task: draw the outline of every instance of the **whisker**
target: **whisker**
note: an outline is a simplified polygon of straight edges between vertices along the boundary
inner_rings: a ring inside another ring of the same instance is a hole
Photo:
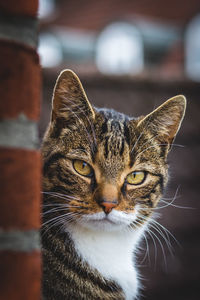
[[[169,206],[176,207],[174,208],[187,209],[191,209],[192,210],[197,208],[193,207],[190,207],[178,205],[176,205],[170,202],[170,203],[167,202],[163,200],[161,202],[166,204],[167,205],[157,207],[156,209],[160,209],[165,208]]]
[[[174,202],[177,198],[178,200],[178,192],[180,188],[180,186],[178,186],[173,197],[174,198],[162,198],[160,201],[160,203],[164,203],[166,205],[160,206],[159,206],[155,209],[160,209],[165,208],[171,206],[176,208],[189,209],[196,209],[192,207],[188,207],[177,205],[175,205]],[[170,200],[170,202],[164,201],[166,200]]]
[[[142,265],[148,256],[148,261],[150,262],[149,247],[147,238],[145,234],[143,236],[145,240],[146,248],[145,254],[141,262]]]
[[[154,247],[154,264],[155,262],[154,268],[156,268],[157,254],[157,247],[155,239],[151,233],[150,230],[149,232],[147,228],[147,232],[150,237],[152,239]],[[144,238],[146,233],[146,232],[144,232]],[[150,261],[150,255],[149,257],[149,263]]]
[[[181,247],[180,243],[178,241],[175,237],[169,230],[154,219],[151,219],[151,222],[155,223],[157,225],[162,228],[164,232],[170,236],[176,243],[179,247]]]
[[[78,213],[76,212],[67,212],[67,213],[60,215],[50,219],[51,220],[48,220],[41,225],[44,226],[45,226],[50,223],[53,222],[53,221],[58,219],[61,218],[65,217],[78,215]]]
[[[167,267],[167,264],[165,251],[162,243],[158,236],[151,230],[148,228],[147,232],[151,233],[157,240],[159,242],[163,255],[165,267]]]
[[[171,232],[166,228],[154,219],[152,217],[149,221],[149,226],[159,234],[165,242],[170,253],[170,255],[174,256],[174,251],[171,242],[170,238],[172,238],[175,243],[180,247],[182,246],[180,244]],[[157,248],[155,244],[155,237],[161,248],[163,255],[165,266],[166,267],[167,267],[166,260],[166,254],[162,242],[155,232],[154,232],[148,227],[147,226],[147,231],[150,236],[151,236],[152,240],[154,239],[154,247],[156,251],[155,256],[155,260],[156,262],[157,252]],[[140,215],[138,218],[142,220],[146,220],[147,219],[143,217],[145,216]]]
[[[168,234],[165,232],[164,233],[161,231],[154,223],[154,227],[150,222],[150,226],[159,234],[160,234],[160,235],[164,240],[166,244],[171,255],[172,257],[173,255],[173,248],[170,241]],[[166,236],[163,234],[165,233],[166,235]]]
[[[42,217],[43,216],[47,214],[51,214],[49,213],[56,212],[65,211],[70,208],[78,208],[82,209],[82,207],[80,206],[75,205],[73,206],[72,204],[71,206],[61,207],[56,207],[41,213]]]
[[[145,254],[141,262],[142,265],[143,263],[148,256],[148,261],[150,264],[150,260],[149,247],[148,240],[145,234],[145,233],[144,231],[143,236],[145,240],[146,245],[146,249]],[[133,222],[137,225],[141,226],[140,222],[139,222],[136,220]]]
[[[165,143],[159,144],[155,143],[157,144],[148,147],[139,153],[137,154],[137,158],[146,151],[152,148],[155,148],[157,146],[165,146],[169,145]],[[168,144],[171,146],[184,147],[183,145],[175,144]]]
[[[60,196],[74,200],[79,200],[79,198],[69,195],[56,192],[48,192],[45,191],[41,192],[41,193],[54,196]]]
[[[73,221],[78,218],[79,218],[80,214],[76,212],[77,213],[73,213],[69,212],[68,213],[60,215],[49,220],[43,223],[42,226],[43,230],[45,228],[47,229],[41,234],[43,235],[49,230],[53,227],[56,226],[61,225],[59,224],[69,223]],[[65,218],[66,217],[68,218]]]
[[[46,203],[43,203],[42,206],[44,207],[59,206],[66,207],[70,204],[66,203],[59,203],[55,202],[49,203],[50,202]]]
[[[155,135],[150,139],[148,140],[143,144],[141,146],[138,150],[139,151],[147,144],[148,144],[159,135],[157,134]]]

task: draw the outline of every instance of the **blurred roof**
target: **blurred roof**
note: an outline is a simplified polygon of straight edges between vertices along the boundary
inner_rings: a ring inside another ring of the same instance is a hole
[[[57,11],[48,23],[52,23],[78,29],[93,30],[100,30],[108,23],[117,19],[124,18],[131,19],[135,16],[141,16],[155,19],[166,22],[173,22],[183,26],[195,15],[200,11],[200,0],[191,0],[187,1],[181,0],[136,0],[132,1],[128,0],[102,0],[98,1],[90,0],[57,0]]]

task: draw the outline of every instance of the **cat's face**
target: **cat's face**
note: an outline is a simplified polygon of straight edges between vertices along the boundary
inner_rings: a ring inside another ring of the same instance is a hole
[[[179,127],[185,111],[185,100],[183,96],[177,96],[168,101],[148,116],[134,119],[111,110],[93,108],[87,99],[79,80],[73,72],[66,70],[58,78],[54,93],[51,123],[45,136],[42,150],[44,159],[44,212],[47,224],[67,226],[69,222],[77,223],[96,230],[117,230],[130,227],[137,227],[146,222],[156,206],[167,182],[167,168],[166,159],[171,144]]]

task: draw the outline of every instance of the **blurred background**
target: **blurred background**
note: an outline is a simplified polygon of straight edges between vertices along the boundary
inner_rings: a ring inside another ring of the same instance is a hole
[[[165,0],[103,0],[99,1],[85,0],[40,0],[39,21],[39,52],[41,59],[43,78],[43,85],[42,108],[39,133],[41,139],[49,121],[53,86],[60,71],[65,68],[69,68],[77,73],[83,84],[89,99],[95,106],[112,108],[133,116],[149,113],[157,106],[174,95],[183,94],[187,97],[188,105],[185,119],[175,143],[181,146],[174,146],[169,156],[170,170],[170,180],[164,201],[160,205],[158,211],[160,215],[159,222],[163,227],[152,229],[152,233],[147,236],[138,255],[138,263],[144,288],[142,299],[155,300],[200,300],[200,205],[199,192],[200,108],[200,1]],[[165,231],[164,227],[172,233]]]

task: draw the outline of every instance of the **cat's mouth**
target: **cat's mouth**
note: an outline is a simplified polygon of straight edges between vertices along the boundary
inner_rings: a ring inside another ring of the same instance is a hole
[[[108,231],[119,230],[125,228],[126,228],[131,225],[130,224],[134,222],[136,218],[136,213],[132,214],[127,214],[127,213],[115,210],[111,210],[113,211],[107,215],[103,212],[101,212],[83,216],[82,221],[81,219],[81,224],[88,228],[104,230]]]
[[[94,223],[99,223],[110,224],[117,225],[118,222],[114,221],[109,218],[109,216],[105,216],[104,218],[95,220],[96,219],[92,220],[88,220]]]
[[[106,217],[102,219],[103,220],[101,221],[106,223],[107,222],[111,224],[116,224],[116,222],[114,222],[114,221],[109,219],[107,215]]]

